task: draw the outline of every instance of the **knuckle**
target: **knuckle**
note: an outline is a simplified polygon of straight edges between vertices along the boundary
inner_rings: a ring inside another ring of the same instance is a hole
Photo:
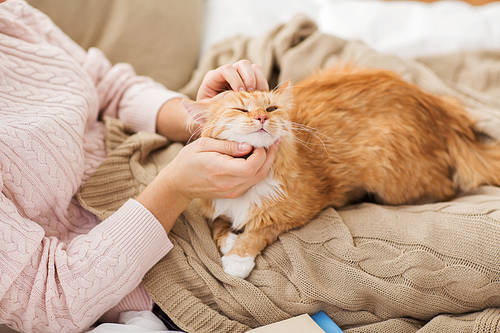
[[[228,192],[231,188],[227,185],[223,184],[218,184],[216,187],[217,192],[224,193]]]
[[[233,192],[233,186],[230,184],[224,183],[220,183],[216,185],[216,187],[217,191],[221,193],[228,193]]]
[[[217,75],[217,70],[215,69],[211,69],[213,70],[210,70],[206,73],[205,78],[211,78]]]
[[[226,64],[221,66],[220,65],[219,70],[223,71],[227,71],[232,69],[232,66],[230,64]]]
[[[198,139],[194,142],[198,142],[197,143],[201,148],[205,148],[208,147],[209,143],[209,139],[205,137],[203,137]]]
[[[257,180],[260,181],[267,177],[268,170],[262,170],[258,172],[256,176]]]
[[[238,191],[231,191],[227,193],[226,192],[226,197],[232,199],[239,197],[242,194]]]
[[[224,144],[224,148],[225,152],[230,153],[230,154],[234,153],[236,149],[234,148],[234,144],[228,141],[225,141]]]

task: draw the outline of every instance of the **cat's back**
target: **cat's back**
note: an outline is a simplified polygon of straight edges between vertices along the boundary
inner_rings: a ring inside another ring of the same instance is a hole
[[[313,75],[296,85],[294,89],[294,99],[295,107],[289,112],[290,120],[298,124],[294,133],[297,138],[301,170],[308,170],[324,180],[326,184],[331,184],[334,180],[342,179],[359,180],[361,184],[365,179],[399,174],[399,170],[439,170],[446,174],[448,166],[447,143],[449,137],[461,132],[469,136],[473,125],[463,108],[440,97],[428,93],[416,86],[405,81],[394,73],[382,70],[355,69],[347,67],[327,70]],[[381,174],[374,175],[375,170],[379,170]]]
[[[294,102],[296,107],[289,113],[292,120],[296,121],[320,124],[332,117],[341,120],[355,117],[356,123],[363,125],[365,121],[383,117],[388,117],[397,122],[397,117],[412,119],[418,118],[422,120],[437,121],[440,116],[447,116],[442,110],[435,110],[440,108],[435,97],[425,92],[418,87],[405,81],[395,73],[386,70],[372,69],[362,69],[347,67],[340,67],[322,71],[314,74],[297,84],[294,90]]]
[[[300,124],[302,129],[295,132],[299,139],[309,142],[315,141],[317,145],[320,137],[325,144],[349,143],[353,145],[368,145],[384,144],[390,141],[419,137],[429,139],[428,144],[444,143],[448,128],[456,123],[463,123],[465,127],[472,125],[464,110],[405,81],[396,74],[385,70],[343,67],[326,70],[312,75],[295,86],[294,91],[294,107],[289,113],[291,121]]]

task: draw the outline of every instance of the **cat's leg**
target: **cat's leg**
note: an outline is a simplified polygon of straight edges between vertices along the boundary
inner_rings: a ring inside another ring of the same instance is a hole
[[[230,222],[218,216],[213,222],[212,227],[212,231],[213,237],[219,249],[223,255],[230,251],[236,241],[237,235],[231,231],[231,226]]]
[[[233,247],[222,258],[222,263],[224,271],[228,274],[242,278],[245,278],[249,275],[255,264],[255,257],[269,244],[275,241],[280,234],[289,228],[273,226],[254,228],[246,228],[242,233],[238,235]]]

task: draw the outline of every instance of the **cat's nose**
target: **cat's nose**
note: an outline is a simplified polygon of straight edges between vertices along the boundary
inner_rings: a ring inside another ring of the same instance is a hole
[[[267,115],[259,115],[254,118],[258,120],[263,124],[264,124],[264,122],[268,119]]]

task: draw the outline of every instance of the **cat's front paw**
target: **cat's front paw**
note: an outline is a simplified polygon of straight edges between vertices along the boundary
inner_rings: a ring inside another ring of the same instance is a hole
[[[246,278],[250,273],[255,265],[254,257],[249,256],[245,257],[241,257],[235,254],[229,255],[224,255],[221,260],[222,260],[222,264],[224,271],[228,274],[242,278]]]
[[[228,253],[233,247],[238,236],[238,235],[232,232],[228,232],[222,243],[222,245],[220,248],[221,253],[224,255]]]

